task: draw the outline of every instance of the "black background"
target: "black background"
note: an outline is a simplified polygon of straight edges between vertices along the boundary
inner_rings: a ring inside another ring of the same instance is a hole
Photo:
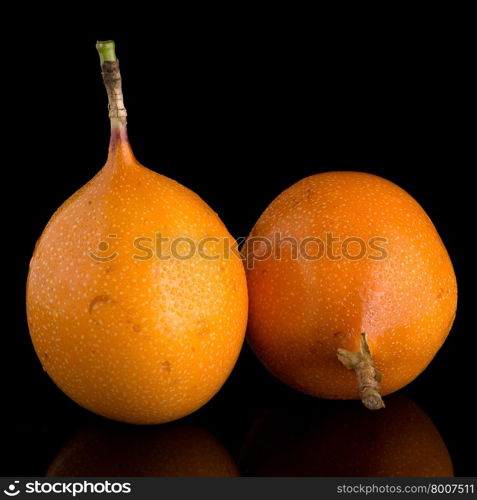
[[[62,394],[43,372],[30,343],[24,309],[24,292],[28,263],[36,240],[55,209],[99,170],[106,159],[109,131],[106,102],[95,45],[96,39],[115,39],[121,66],[130,140],[138,160],[149,168],[173,178],[197,192],[216,211],[235,237],[246,235],[267,205],[284,189],[304,176],[329,170],[360,170],[381,175],[397,183],[419,201],[436,225],[454,263],[459,287],[458,316],[447,342],[424,373],[402,391],[426,411],[439,430],[452,457],[456,476],[475,476],[475,326],[473,322],[473,283],[470,253],[474,229],[470,169],[475,166],[475,152],[468,156],[475,139],[467,122],[476,113],[471,111],[470,76],[474,58],[469,59],[466,32],[443,13],[438,20],[429,15],[394,25],[387,16],[377,23],[353,26],[353,20],[304,19],[263,17],[255,22],[252,13],[246,22],[215,22],[209,19],[197,24],[193,15],[159,19],[154,31],[112,29],[53,32],[46,27],[33,35],[12,40],[12,66],[6,79],[12,91],[4,97],[4,107],[13,111],[8,120],[9,140],[5,149],[13,153],[4,171],[6,271],[9,279],[3,304],[2,381],[2,475],[43,475],[51,460],[68,438],[90,423],[103,420],[82,409]],[[223,390],[207,405],[189,418],[211,430],[237,459],[245,437],[263,406],[278,402],[293,408],[313,399],[294,392],[270,376],[245,345],[238,364]],[[317,401],[323,408],[344,403]]]

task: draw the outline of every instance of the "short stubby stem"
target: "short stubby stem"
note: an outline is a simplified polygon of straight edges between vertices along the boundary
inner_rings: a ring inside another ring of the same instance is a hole
[[[381,376],[379,372],[375,369],[373,360],[366,337],[366,333],[362,333],[360,337],[360,350],[357,352],[353,352],[343,349],[337,349],[337,358],[349,369],[355,371],[357,379],[358,389],[359,395],[364,405],[369,409],[374,410],[382,408],[385,406],[380,393],[380,386]]]

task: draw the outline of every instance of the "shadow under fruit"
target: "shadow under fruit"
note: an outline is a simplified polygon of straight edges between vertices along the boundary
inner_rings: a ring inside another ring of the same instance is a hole
[[[286,476],[299,477],[303,476],[346,477],[453,477],[453,466],[444,441],[431,420],[419,406],[402,395],[393,395],[387,399],[386,408],[378,412],[370,412],[365,408],[350,402],[338,402],[327,405],[313,403],[286,407],[269,408],[259,416],[248,436],[242,450],[239,465],[244,476]]]
[[[112,423],[99,424],[88,427],[70,440],[60,451],[54,459],[47,472],[47,477],[185,477],[233,477],[239,475],[238,469],[229,453],[213,435],[199,426],[184,422],[176,422],[156,427],[128,427]]]

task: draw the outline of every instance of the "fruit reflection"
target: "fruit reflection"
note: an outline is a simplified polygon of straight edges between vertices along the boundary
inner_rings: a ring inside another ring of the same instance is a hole
[[[88,427],[70,440],[60,451],[51,464],[46,475],[52,477],[77,476],[92,477],[98,476],[115,477],[127,476],[134,477],[233,477],[239,475],[237,467],[229,453],[215,437],[204,429],[196,425],[184,422],[180,422],[149,428],[127,427],[108,422]]]
[[[312,402],[304,408],[274,408],[265,410],[255,423],[246,441],[241,454],[240,464],[243,474],[249,476],[352,476],[397,477],[453,476],[453,466],[445,444],[437,429],[424,411],[409,399],[396,394],[386,399],[386,408],[378,412],[369,412],[366,408],[343,402],[325,406],[319,402]]]

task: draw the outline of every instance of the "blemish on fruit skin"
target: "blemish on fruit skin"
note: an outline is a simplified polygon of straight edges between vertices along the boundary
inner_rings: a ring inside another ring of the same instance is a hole
[[[208,328],[207,322],[203,319],[201,319],[197,321],[197,330],[199,337],[205,337],[209,335],[210,331],[209,326]]]
[[[100,303],[109,303],[113,302],[113,301],[110,296],[106,295],[99,295],[94,297],[91,301],[89,305],[88,312],[91,314]]]
[[[142,328],[141,325],[137,324],[134,324],[132,327],[133,331],[137,332],[141,331]]]
[[[162,361],[161,364],[161,368],[162,366],[163,370],[169,373],[171,372],[171,363],[168,361]]]
[[[323,342],[320,340],[314,339],[313,343],[308,347],[308,353],[312,354],[313,355],[319,355],[321,351],[323,348],[324,342]]]

